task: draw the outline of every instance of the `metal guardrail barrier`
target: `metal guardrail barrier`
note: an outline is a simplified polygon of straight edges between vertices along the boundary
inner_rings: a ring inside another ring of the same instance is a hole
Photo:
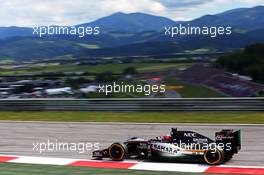
[[[0,99],[0,111],[264,111],[264,98],[167,98],[169,99],[161,98],[150,98],[128,99],[124,99],[117,99],[15,99],[17,100],[9,99]]]

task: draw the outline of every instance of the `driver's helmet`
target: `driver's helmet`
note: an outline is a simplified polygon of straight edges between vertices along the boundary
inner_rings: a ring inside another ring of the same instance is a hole
[[[163,140],[168,141],[170,141],[172,138],[170,134],[169,134],[165,136],[163,136]]]
[[[170,134],[173,139],[176,139],[177,137],[177,128],[173,128],[172,127],[171,132]]]

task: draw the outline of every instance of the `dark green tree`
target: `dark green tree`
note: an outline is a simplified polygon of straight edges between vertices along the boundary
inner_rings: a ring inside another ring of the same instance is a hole
[[[136,69],[133,67],[126,67],[128,68],[124,69],[123,74],[126,75],[133,75],[137,73]]]

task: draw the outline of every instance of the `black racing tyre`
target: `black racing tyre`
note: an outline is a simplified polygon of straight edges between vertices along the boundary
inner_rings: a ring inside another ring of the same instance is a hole
[[[125,159],[126,155],[126,150],[125,145],[119,143],[116,143],[112,144],[109,148],[109,155],[112,160],[117,161],[121,161]]]
[[[224,161],[225,155],[224,157],[224,152],[220,150],[217,148],[214,150],[207,150],[204,154],[204,159],[207,164],[212,165],[218,165],[223,163]]]

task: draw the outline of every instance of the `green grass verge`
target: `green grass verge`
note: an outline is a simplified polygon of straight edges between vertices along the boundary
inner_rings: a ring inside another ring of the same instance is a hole
[[[246,123],[244,124],[251,123],[260,124],[264,123],[264,112],[0,112],[0,120],[28,121],[54,121],[77,122],[81,122],[85,121],[90,122],[149,122],[172,123]]]
[[[129,170],[107,169],[101,169],[82,167],[71,167],[61,166],[41,165],[21,164],[5,163],[1,163],[0,166],[0,174],[7,175],[132,175],[130,174],[137,175],[165,175],[163,174],[170,175],[190,175],[194,174],[199,175],[203,175],[200,173],[192,173],[170,172],[163,172],[143,171]]]

